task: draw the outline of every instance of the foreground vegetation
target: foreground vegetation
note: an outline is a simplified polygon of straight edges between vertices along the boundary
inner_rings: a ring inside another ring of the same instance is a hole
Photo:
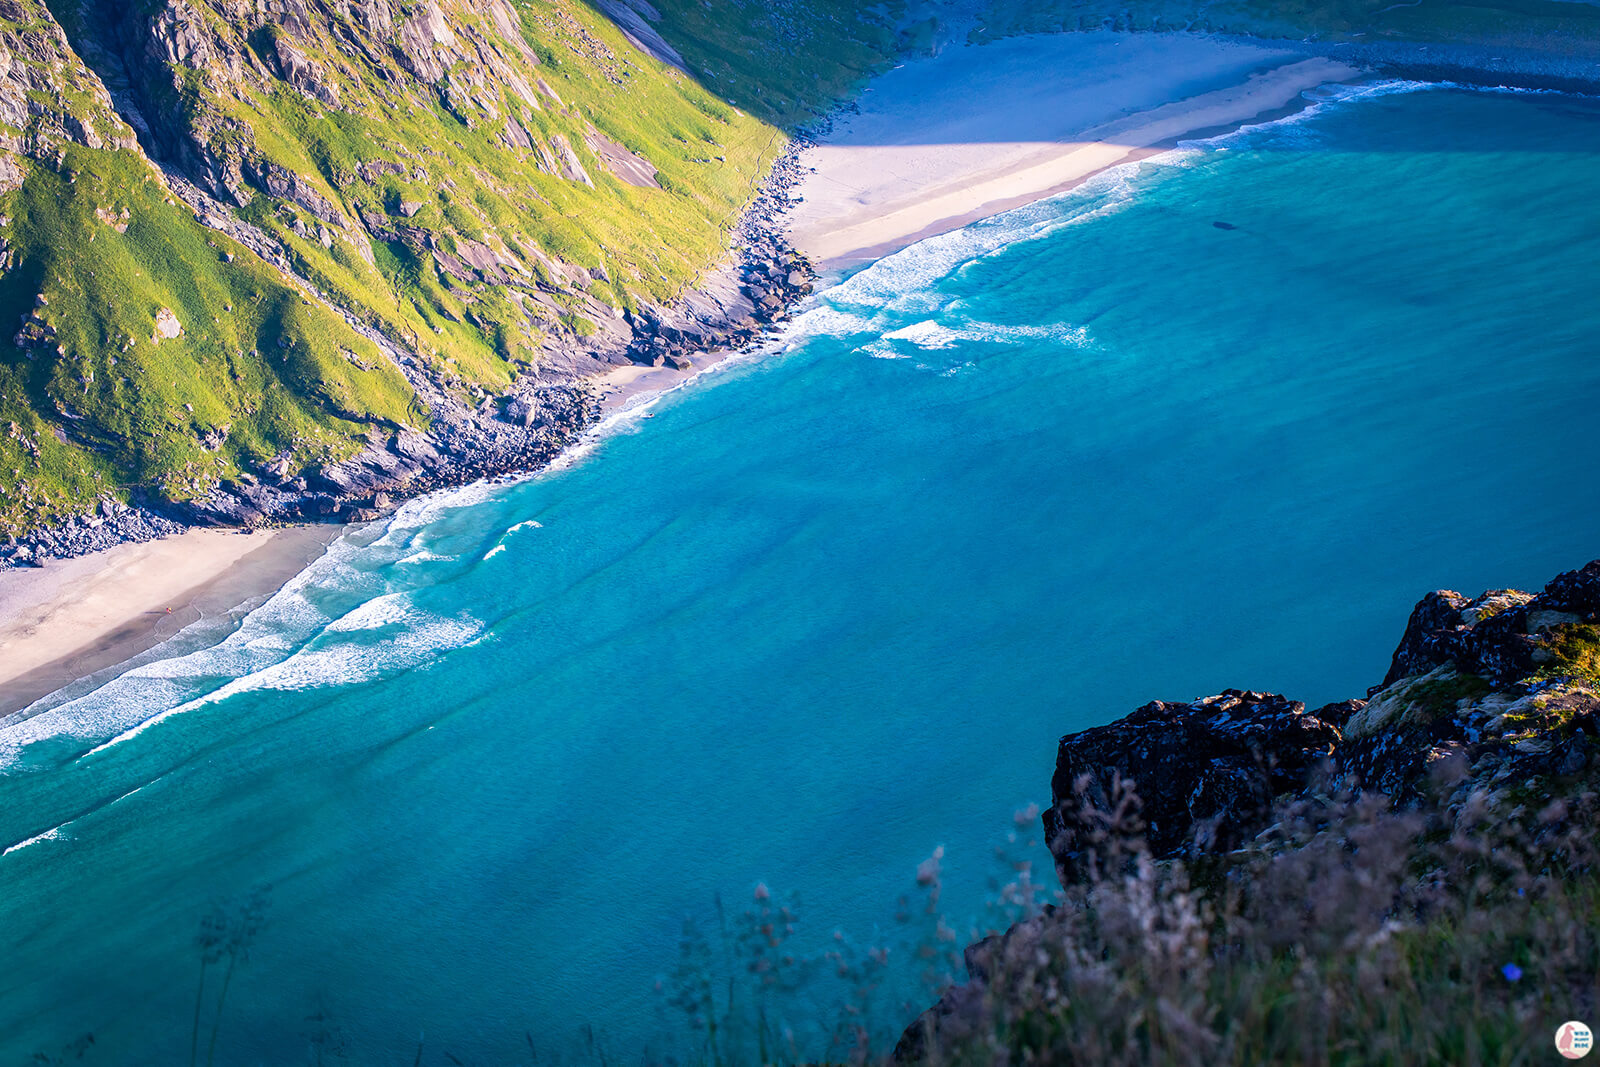
[[[1600,855],[1591,833],[1600,805],[1591,780],[1573,779],[1559,799],[1533,798],[1506,810],[1479,794],[1456,809],[1393,811],[1383,796],[1354,794],[1336,784],[1280,809],[1271,829],[1247,849],[1213,862],[1154,861],[1144,841],[1135,789],[1120,790],[1111,810],[1096,809],[1100,830],[1094,876],[1063,890],[1037,880],[1037,809],[1018,813],[1017,828],[997,852],[1003,874],[978,927],[943,913],[941,854],[928,857],[897,909],[898,925],[876,942],[859,942],[837,933],[824,951],[805,951],[800,908],[761,886],[742,908],[719,908],[712,926],[686,920],[679,957],[657,987],[670,1027],[647,1051],[618,1049],[590,1027],[533,1027],[526,1035],[527,1063],[766,1064],[1109,1064],[1506,1065],[1549,1062],[1551,1037],[1565,1019],[1593,1020],[1600,1005]],[[191,1064],[231,1063],[225,1014],[229,983],[249,981],[250,944],[271,926],[264,893],[204,917],[196,942],[199,961],[194,1019],[182,1022]],[[314,1063],[370,1064],[334,1019],[319,1011],[304,1036]],[[35,1064],[117,1062],[87,1035],[67,1048],[38,1054]],[[418,1065],[474,1062],[424,1040],[415,1053]],[[930,1014],[900,1037],[903,1020],[941,994],[950,1013]],[[1442,793],[1455,785],[1447,770],[1435,783]]]
[[[1172,1064],[1510,1064],[1546,1061],[1552,1034],[1565,1019],[1593,1019],[1600,990],[1600,888],[1592,833],[1597,797],[1586,785],[1570,797],[1512,811],[1496,808],[1480,793],[1456,810],[1391,812],[1384,797],[1333,791],[1283,808],[1270,831],[1242,853],[1203,863],[1153,862],[1141,840],[1137,797],[1130,788],[1102,819],[1098,873],[1008,935],[969,949],[968,963],[978,977],[959,1015],[933,1023],[934,1043],[914,1029],[901,1044],[901,1057],[937,1064],[1039,1063]]]

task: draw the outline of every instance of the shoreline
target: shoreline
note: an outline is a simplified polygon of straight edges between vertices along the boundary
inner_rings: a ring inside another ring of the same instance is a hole
[[[1272,42],[1244,42],[1192,36],[1089,33],[1017,38],[947,50],[936,56],[911,61],[878,79],[853,114],[801,157],[812,170],[801,187],[802,200],[790,217],[792,242],[829,273],[845,272],[926,239],[1072,189],[1097,174],[1162,152],[1204,133],[1225,132],[1300,103],[1304,93],[1319,86],[1357,81],[1366,72],[1348,63],[1277,47]],[[1039,79],[1040,69],[1064,72],[1050,79]]]
[[[154,541],[122,545],[103,552],[0,575],[0,718],[8,717],[76,681],[124,663],[171,638],[198,620],[228,616],[240,607],[274,593],[317,558],[348,528],[341,525],[305,525],[271,530],[250,531],[199,529]]]
[[[75,682],[120,665],[168,641],[197,621],[229,615],[272,596],[358,523],[322,523],[260,529],[194,528],[33,567],[0,570],[0,723]],[[757,337],[744,346],[682,356],[678,364],[626,364],[585,381],[596,392],[598,419],[586,433],[636,405],[645,407],[664,394],[745,353],[764,339]],[[541,470],[553,467],[569,450],[564,450]],[[573,448],[585,439],[581,434],[570,443]]]
[[[834,129],[801,157],[816,172],[801,185],[803,200],[790,221],[793,243],[835,278],[929,237],[1065,192],[1102,172],[1202,139],[1293,114],[1308,105],[1302,94],[1321,85],[1392,79],[1476,88],[1600,95],[1600,62],[1577,56],[1529,49],[1393,40],[1304,40],[1183,31],[1079,31],[998,38],[909,59],[870,83]],[[1176,88],[1207,75],[1207,52],[1254,51],[1263,66],[1230,81],[1223,66],[1212,65],[1213,82],[1198,92],[1144,92],[1105,60],[1113,49],[1143,53],[1148,63],[1165,63],[1149,80]],[[1052,62],[1041,63],[1037,54],[1007,70],[1008,51],[1044,53]],[[1037,69],[1052,69],[1061,89],[1042,88]],[[1070,75],[1086,68],[1103,79],[1074,86]],[[1095,121],[1094,107],[1120,113]],[[837,158],[845,152],[861,157],[854,164]],[[984,116],[1001,118],[984,131]]]
[[[250,529],[189,526],[141,508],[109,508],[83,528],[96,534],[86,551],[10,553],[0,564],[0,718],[81,679],[128,661],[203,618],[225,615],[273,593],[313,561],[354,522],[379,518],[398,502],[487,477],[534,473],[549,468],[606,420],[650,401],[766,341],[812,288],[814,259],[832,278],[923,239],[1069,190],[1107,169],[1166,152],[1183,140],[1213,136],[1300,110],[1307,88],[1418,71],[1498,77],[1503,71],[1457,66],[1463,54],[1412,46],[1345,46],[1190,35],[1089,32],[1008,39],[909,61],[875,80],[852,102],[792,139],[734,228],[730,259],[707,273],[701,288],[672,308],[647,311],[632,319],[625,353],[590,352],[586,372],[539,386],[566,398],[556,417],[539,425],[537,453],[515,450],[470,463],[455,460],[451,440],[418,453],[416,470],[389,491],[356,481],[321,494],[345,502],[324,517],[341,521]],[[1059,107],[1021,114],[1004,103],[1029,68],[1003,69],[1006,52],[1051,49],[1102,54],[1055,100]],[[932,75],[964,94],[970,86],[948,72],[965,64],[982,74],[979,95],[966,114],[917,97],[915,75]],[[903,178],[867,194],[840,178],[876,170]],[[851,144],[849,139],[874,123],[897,125],[900,140]],[[998,108],[1002,116],[992,140],[938,141],[940,133],[979,133]],[[904,166],[941,155],[952,157],[904,181]],[[1168,63],[1152,73],[1150,57],[1163,51],[1191,64]],[[911,113],[893,93],[897,82],[909,85]],[[830,201],[817,190],[827,181],[847,190]],[[531,429],[540,410],[530,398],[523,427]],[[830,149],[847,148],[843,166],[830,164]],[[41,557],[51,559],[42,569],[19,566]]]

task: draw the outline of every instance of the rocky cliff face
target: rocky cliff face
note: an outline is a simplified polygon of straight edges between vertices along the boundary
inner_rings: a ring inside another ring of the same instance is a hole
[[[1424,803],[1430,781],[1447,768],[1459,772],[1450,801],[1477,790],[1493,793],[1576,774],[1588,767],[1600,729],[1600,560],[1552,579],[1539,594],[1497,589],[1470,599],[1450,590],[1431,593],[1416,605],[1384,681],[1363,697],[1307,712],[1301,703],[1271,694],[1232,691],[1188,704],[1152,703],[1117,722],[1061,738],[1045,831],[1064,883],[1085,875],[1086,845],[1098,811],[1106,811],[1118,780],[1135,783],[1151,853],[1158,858],[1224,852],[1248,842],[1265,824],[1273,805],[1306,789],[1313,770],[1326,781],[1345,775],[1361,790],[1381,794],[1400,806]]]
[[[0,547],[0,560],[73,552],[179,521],[246,523],[296,517],[364,516],[398,493],[544,462],[593,416],[575,381],[614,362],[681,362],[687,351],[748,340],[810,286],[810,272],[760,224],[776,199],[739,222],[741,209],[785,146],[784,135],[715,97],[683,73],[684,57],[652,29],[663,13],[647,3],[614,4],[616,23],[581,2],[333,0],[0,0],[0,317],[17,324],[11,346],[0,344],[0,539],[24,537],[23,551]]]
[[[1186,704],[1155,702],[1114,723],[1062,737],[1044,827],[1063,887],[1070,889],[1106,876],[1119,877],[1128,854],[1107,852],[1108,825],[1139,828],[1148,856],[1157,860],[1212,858],[1219,862],[1271,844],[1270,822],[1295,805],[1312,811],[1335,788],[1350,788],[1383,808],[1425,812],[1446,828],[1457,811],[1494,812],[1499,819],[1528,821],[1532,837],[1561,828],[1562,801],[1593,791],[1600,766],[1600,571],[1599,560],[1554,578],[1538,593],[1499,589],[1471,599],[1451,591],[1432,592],[1416,605],[1384,681],[1366,695],[1308,712],[1303,704],[1277,695],[1233,690]],[[936,1058],[941,1040],[968,1040],[991,992],[985,987],[997,957],[1021,961],[1061,917],[1047,912],[966,950],[969,983],[951,990],[907,1031],[895,1055],[903,1063]]]

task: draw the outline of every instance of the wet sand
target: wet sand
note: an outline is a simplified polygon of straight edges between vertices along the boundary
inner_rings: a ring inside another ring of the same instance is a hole
[[[250,600],[270,595],[317,557],[346,529],[335,524],[250,532],[203,529],[149,543],[124,545],[93,555],[49,562],[45,567],[0,571],[0,715],[10,714],[80,678],[121,663],[158,644],[200,619],[223,615]]]

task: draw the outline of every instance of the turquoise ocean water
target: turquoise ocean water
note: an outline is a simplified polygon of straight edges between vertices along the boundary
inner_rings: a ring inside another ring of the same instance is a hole
[[[652,984],[675,965],[682,917],[743,908],[757,882],[799,895],[802,941],[841,927],[861,942],[888,937],[918,861],[943,844],[948,912],[975,916],[1013,810],[1047,798],[1056,738],[1158,698],[1187,699],[1231,686],[1279,690],[1312,703],[1357,695],[1382,676],[1411,604],[1427,589],[1529,585],[1600,555],[1600,101],[1391,85],[1323,95],[1301,115],[1103,176],[1077,192],[906,250],[824,293],[768,357],[717,370],[544,477],[413,502],[389,523],[348,537],[224,639],[197,634],[0,732],[0,1063],[96,1037],[85,1063],[187,1063],[198,976],[200,916],[269,885],[264,923],[228,987],[217,1063],[313,1063],[316,1033],[359,1063],[446,1063],[527,1062],[526,1032],[547,1049],[573,1043],[585,1023],[625,1063],[663,1026]]]

